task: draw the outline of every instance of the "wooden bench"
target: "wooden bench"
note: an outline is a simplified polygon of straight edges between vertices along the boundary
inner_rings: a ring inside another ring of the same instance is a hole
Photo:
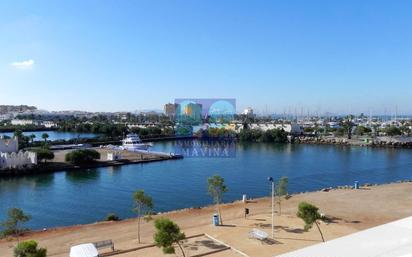
[[[107,248],[111,248],[112,251],[114,251],[114,244],[112,240],[106,240],[102,241],[94,242],[93,244],[96,248],[97,249]]]

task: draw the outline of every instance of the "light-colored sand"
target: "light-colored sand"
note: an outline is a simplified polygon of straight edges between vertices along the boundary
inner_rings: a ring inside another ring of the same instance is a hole
[[[189,239],[184,242],[184,248],[186,256],[193,256],[206,253],[222,250],[221,252],[214,253],[212,257],[220,256],[239,257],[242,256],[233,251],[229,249],[224,245],[209,238],[205,236],[202,236]],[[137,251],[119,255],[117,256],[124,257],[146,256],[157,257],[163,257],[165,256],[160,248],[156,247],[152,247]],[[176,247],[176,255],[182,256],[180,249]]]
[[[248,232],[253,228],[258,228],[271,234],[270,199],[259,199],[247,205],[252,214],[245,220],[243,216],[244,204],[240,202],[225,205],[222,209],[223,219],[225,226],[215,227],[211,226],[213,207],[186,210],[163,214],[178,223],[187,236],[203,233],[208,234],[251,256],[270,256],[294,250],[321,242],[321,237],[315,228],[306,233],[302,230],[303,222],[296,217],[297,206],[300,201],[308,201],[320,207],[321,212],[336,218],[329,224],[322,223],[321,228],[325,236],[325,240],[329,240],[361,230],[412,215],[412,183],[403,183],[399,184],[391,184],[357,190],[333,190],[329,192],[315,192],[295,195],[288,200],[283,200],[281,216],[275,215],[275,221],[276,227],[275,240],[267,243],[248,238]],[[27,235],[25,239],[36,239],[41,246],[48,248],[49,256],[68,256],[68,251],[72,245],[109,239],[113,240],[117,249],[128,249],[139,246],[136,241],[136,221],[132,219],[119,222],[103,223],[63,228]],[[148,223],[143,225],[141,230],[143,243],[149,244],[153,242],[153,223]],[[160,249],[150,248],[140,252],[118,255],[122,257],[135,256],[162,256]],[[16,242],[2,240],[0,244],[0,256],[12,256],[12,249]],[[226,251],[209,256],[241,256],[233,251]]]

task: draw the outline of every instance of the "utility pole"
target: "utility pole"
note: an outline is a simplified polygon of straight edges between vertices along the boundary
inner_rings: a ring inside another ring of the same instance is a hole
[[[275,190],[274,179],[272,177],[268,177],[269,182],[271,182],[272,191],[271,200],[271,210],[272,208],[271,212],[272,228],[272,239],[274,239],[274,188]]]

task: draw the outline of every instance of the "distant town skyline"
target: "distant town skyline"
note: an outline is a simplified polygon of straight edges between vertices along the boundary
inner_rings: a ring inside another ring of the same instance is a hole
[[[327,112],[339,114],[356,113],[393,115],[412,114],[412,38],[410,13],[412,2],[408,1],[315,1],[175,1],[50,1],[4,1],[0,3],[0,63],[0,104],[25,104],[52,111],[58,110],[107,111],[163,110],[163,105],[177,98],[236,98],[238,113],[250,106],[258,113],[323,114]]]

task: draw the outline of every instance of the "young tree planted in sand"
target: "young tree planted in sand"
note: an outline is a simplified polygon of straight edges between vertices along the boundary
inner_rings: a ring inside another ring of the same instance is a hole
[[[213,198],[215,204],[216,204],[219,217],[220,225],[223,225],[223,223],[219,205],[222,201],[223,195],[223,193],[227,192],[227,187],[224,183],[224,179],[221,177],[217,175],[214,176],[209,178],[208,179],[208,192]]]
[[[144,218],[147,222],[151,219],[150,215],[151,215],[153,207],[153,202],[151,197],[145,194],[143,190],[139,190],[135,192],[134,191],[133,198],[135,204],[135,208],[134,209],[137,214],[138,228],[138,243],[140,243],[141,242],[140,237],[140,229],[141,219]]]
[[[298,211],[297,216],[302,219],[305,223],[304,229],[307,231],[315,224],[317,227],[323,241],[324,243],[325,241],[323,235],[317,222],[317,220],[321,220],[321,216],[318,211],[318,207],[315,206],[306,202],[300,202],[298,206]]]
[[[279,215],[281,215],[281,202],[282,198],[285,198],[288,194],[287,190],[288,182],[288,177],[281,177],[278,182],[276,188],[276,195],[278,198],[277,202],[279,206]]]
[[[182,246],[182,242],[185,238],[185,234],[181,232],[179,226],[170,220],[166,218],[160,218],[155,221],[156,234],[155,232],[154,238],[155,244],[162,249],[165,254],[171,254],[175,253],[174,245],[176,244],[180,249],[184,257],[186,256]]]
[[[43,248],[36,248],[38,247],[38,243],[33,240],[29,240],[31,241],[25,241],[18,244],[14,249],[14,256],[17,257],[46,257],[47,255],[47,249]]]
[[[14,235],[17,239],[18,240],[19,235],[24,231],[28,229],[21,228],[20,225],[30,220],[31,219],[30,215],[25,214],[21,209],[16,208],[12,208],[8,210],[8,216],[7,220],[1,223],[0,225],[5,228],[1,231],[1,236],[5,236]]]

